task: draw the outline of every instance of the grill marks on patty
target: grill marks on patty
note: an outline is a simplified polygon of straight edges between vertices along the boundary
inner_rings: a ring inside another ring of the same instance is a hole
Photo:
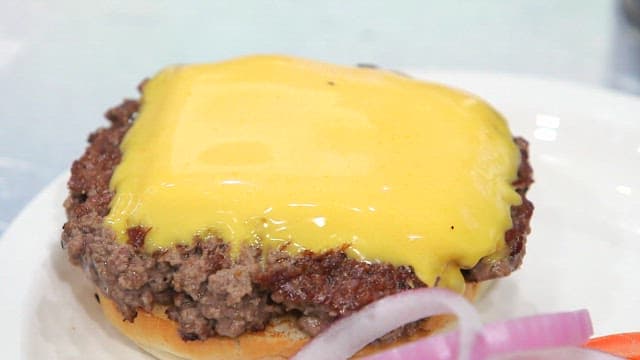
[[[347,257],[343,248],[320,254],[305,252],[295,258],[283,251],[264,253],[259,249],[246,247],[237,258],[230,257],[228,245],[218,238],[195,239],[192,246],[180,246],[151,254],[142,251],[147,229],[138,227],[129,228],[129,242],[121,245],[115,241],[115,234],[102,223],[113,195],[109,188],[110,177],[121,158],[119,145],[130,126],[139,107],[138,101],[127,100],[105,114],[112,126],[95,131],[89,138],[89,146],[83,156],[73,164],[69,184],[70,193],[65,203],[68,219],[63,230],[62,241],[72,263],[81,266],[101,292],[113,300],[126,320],[132,321],[140,309],[150,312],[155,305],[164,305],[169,318],[177,322],[180,334],[184,340],[204,339],[218,335],[234,337],[248,331],[263,329],[271,318],[285,314],[298,316],[298,327],[311,335],[317,334],[332,321],[384,296],[411,288],[424,286],[409,267],[397,267],[387,264],[361,262]],[[524,196],[533,178],[527,158],[527,142],[521,139],[514,139],[521,150],[522,160],[515,186],[523,198],[523,204],[512,208],[513,228],[504,235],[510,252],[504,259],[492,261],[483,258],[473,269],[463,271],[466,281],[480,281],[509,274],[521,264],[533,206]],[[410,324],[384,337],[390,341],[418,330],[416,324]]]

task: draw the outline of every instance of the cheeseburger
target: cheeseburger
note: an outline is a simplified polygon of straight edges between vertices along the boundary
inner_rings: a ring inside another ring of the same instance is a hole
[[[71,262],[82,267],[96,288],[96,296],[108,320],[145,350],[162,359],[235,359],[286,358],[333,322],[382,297],[418,287],[445,287],[474,298],[479,283],[511,273],[522,263],[533,205],[524,197],[532,180],[525,139],[512,137],[503,117],[481,99],[463,92],[374,68],[350,68],[283,56],[250,56],[220,63],[168,67],[140,85],[140,100],[127,100],[105,113],[110,125],[91,134],[85,154],[72,165],[62,242]],[[433,317],[401,327],[366,347],[360,355],[426,334],[443,324]]]

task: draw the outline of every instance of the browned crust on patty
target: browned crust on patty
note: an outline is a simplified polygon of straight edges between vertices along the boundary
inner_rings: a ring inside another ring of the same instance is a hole
[[[512,227],[505,234],[505,240],[509,251],[508,255],[500,259],[483,258],[477,265],[468,270],[461,270],[464,276],[466,281],[474,281],[476,282],[508,275],[521,265],[526,249],[526,238],[530,231],[530,220],[532,216],[534,208],[533,204],[525,197],[530,185],[533,183],[533,173],[532,168],[529,162],[528,147],[527,141],[522,138],[515,138],[514,141],[520,150],[521,160],[518,171],[518,178],[513,184],[516,190],[520,194],[522,201],[521,205],[511,207]]]
[[[238,259],[230,257],[228,246],[219,238],[196,239],[192,246],[179,246],[165,251],[148,254],[140,250],[146,229],[130,228],[128,245],[116,243],[114,233],[103,225],[113,194],[109,187],[110,178],[121,157],[119,144],[132,123],[139,106],[138,101],[126,100],[120,105],[105,113],[112,126],[95,131],[89,138],[89,146],[83,156],[73,164],[69,184],[70,193],[65,203],[68,219],[62,234],[62,244],[67,250],[71,262],[82,267],[101,292],[114,301],[124,319],[132,321],[140,310],[151,312],[156,304],[167,306],[167,316],[177,322],[180,335],[186,340],[204,339],[218,335],[234,337],[249,331],[261,331],[270,319],[286,314],[296,317],[300,328],[313,335],[337,318],[344,316],[381,297],[411,288],[424,286],[409,267],[357,261],[347,257],[342,248],[319,254],[306,252],[294,258],[282,250],[263,253],[260,249],[246,248]],[[463,271],[466,281],[481,281],[509,274],[521,264],[533,206],[525,196],[533,177],[528,161],[526,140],[517,138],[515,142],[523,155],[515,185],[523,200],[522,205],[512,207],[513,228],[504,235],[510,254],[501,260],[482,259],[475,268]],[[389,335],[389,340],[415,332],[415,325],[409,325]]]

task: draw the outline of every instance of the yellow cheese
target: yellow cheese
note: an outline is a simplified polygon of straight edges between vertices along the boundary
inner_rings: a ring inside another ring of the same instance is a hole
[[[127,227],[141,225],[149,228],[144,247],[150,252],[180,244],[190,244],[194,236],[218,236],[230,243],[234,251],[247,244],[258,244],[267,248],[284,246],[292,253],[304,249],[320,252],[349,244],[348,254],[361,260],[412,266],[418,277],[428,285],[438,284],[461,290],[464,285],[459,269],[473,267],[481,258],[505,248],[504,234],[511,226],[510,207],[521,202],[511,184],[516,178],[520,157],[504,119],[487,104],[474,96],[438,85],[426,83],[382,70],[344,67],[281,56],[252,56],[215,64],[177,66],[163,70],[145,85],[140,114],[120,145],[124,155],[110,182],[115,194],[106,222],[125,243]]]

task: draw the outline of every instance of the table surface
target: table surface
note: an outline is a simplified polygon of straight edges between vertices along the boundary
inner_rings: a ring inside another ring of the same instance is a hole
[[[0,9],[0,235],[21,209],[41,188],[66,169],[82,153],[88,132],[105,123],[102,117],[104,110],[127,96],[134,96],[137,83],[167,64],[214,61],[250,53],[285,53],[345,64],[370,63],[395,69],[417,68],[512,73],[565,80],[611,88],[640,95],[640,32],[631,26],[622,13],[620,2],[601,0],[531,1],[527,0],[509,1],[495,0],[435,2],[418,0],[398,2],[363,0],[287,1],[225,1],[221,2],[134,0],[91,2],[76,0],[35,1],[31,0],[3,0]]]

